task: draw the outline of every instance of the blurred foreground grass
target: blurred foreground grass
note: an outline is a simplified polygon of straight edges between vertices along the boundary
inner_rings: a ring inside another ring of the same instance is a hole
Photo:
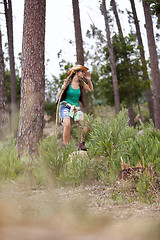
[[[103,184],[100,189],[100,184],[96,184],[87,186],[81,185],[77,187],[62,187],[56,188],[50,185],[50,186],[44,189],[33,189],[29,183],[23,183],[11,182],[1,184],[0,207],[0,240],[47,240],[74,239],[80,240],[97,239],[132,240],[138,239],[141,240],[158,240],[160,235],[160,230],[159,225],[160,221],[160,217],[159,213],[160,209],[158,202],[150,205],[141,202],[116,205],[111,205],[109,197],[100,193],[106,194],[111,189],[103,187]]]

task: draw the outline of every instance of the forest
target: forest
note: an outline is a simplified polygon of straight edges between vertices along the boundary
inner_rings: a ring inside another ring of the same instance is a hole
[[[2,240],[57,239],[120,239],[154,239],[159,239],[160,183],[160,74],[159,68],[160,52],[160,4],[159,0],[128,0],[132,9],[124,13],[119,7],[117,0],[97,0],[97,8],[104,20],[104,33],[93,21],[86,33],[86,37],[90,43],[84,41],[82,34],[81,6],[83,1],[77,0],[71,0],[74,34],[74,38],[69,41],[75,51],[76,63],[63,58],[63,45],[58,54],[60,73],[58,77],[54,75],[50,79],[46,74],[45,47],[46,21],[46,8],[48,0],[24,0],[22,51],[19,55],[20,68],[15,63],[12,0],[0,0],[5,20],[7,43],[3,46],[3,35],[0,29],[0,159],[0,234]],[[76,123],[72,121],[71,136],[69,143],[64,147],[63,140],[63,126],[58,120],[59,107],[58,96],[68,78],[68,71],[75,65],[81,65],[89,68],[94,91],[85,93],[84,121],[79,128]],[[78,144],[85,128],[89,129],[85,141],[87,151],[78,151]],[[137,2],[141,3],[143,11],[145,25],[141,27],[137,10]],[[123,31],[121,18],[123,14],[127,14],[129,30],[127,36]],[[143,27],[147,37],[147,53],[150,57],[146,58],[146,49],[142,31]],[[129,230],[126,232],[126,224]]]

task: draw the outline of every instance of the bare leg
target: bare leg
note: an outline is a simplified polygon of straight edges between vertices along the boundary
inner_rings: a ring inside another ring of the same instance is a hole
[[[85,138],[88,132],[88,127],[84,127],[83,126],[83,122],[84,118],[83,116],[81,117],[80,118],[79,123],[81,130],[81,142],[84,142],[85,140]],[[82,130],[82,126],[83,128]]]
[[[70,133],[71,123],[69,118],[64,118],[63,121],[64,128],[63,135],[63,141],[64,145],[67,145],[69,143],[70,137]]]

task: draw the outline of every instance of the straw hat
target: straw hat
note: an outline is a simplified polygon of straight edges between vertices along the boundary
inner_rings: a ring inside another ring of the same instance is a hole
[[[87,72],[89,69],[88,68],[81,65],[76,65],[74,66],[69,70],[67,74],[69,76],[73,71],[73,73],[78,70],[84,70],[82,71]]]

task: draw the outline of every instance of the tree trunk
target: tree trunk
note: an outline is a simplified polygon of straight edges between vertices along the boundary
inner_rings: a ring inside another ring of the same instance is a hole
[[[25,0],[24,13],[23,37],[22,48],[22,69],[21,92],[20,115],[18,136],[17,137],[17,145],[19,157],[21,157],[24,153],[32,155],[32,154],[37,153],[37,144],[42,137],[43,129],[44,110],[45,88],[45,73],[44,62],[45,30],[45,22],[46,0]]]
[[[158,129],[160,129],[160,75],[158,65],[158,58],[156,48],[155,40],[154,36],[152,19],[150,11],[150,5],[145,2],[143,2],[144,13],[145,17],[146,28],[147,34],[148,43],[150,59],[151,72],[153,89],[154,101],[154,115],[155,127]]]
[[[115,110],[116,114],[118,114],[120,110],[120,99],[119,95],[118,82],[116,70],[115,60],[113,51],[113,47],[111,43],[110,32],[109,26],[107,13],[106,8],[105,0],[102,0],[102,4],[103,12],[105,23],[106,32],[108,45],[108,49],[110,57],[111,66],[112,78],[113,84],[114,96],[115,106]]]
[[[113,13],[114,13],[117,25],[119,33],[120,34],[123,36],[123,34],[120,21],[119,18],[116,5],[115,0],[111,0],[111,5],[113,9]]]
[[[111,0],[111,4],[113,9],[113,13],[114,13],[118,29],[119,35],[122,36],[120,37],[124,39],[122,30],[120,21],[119,16],[118,14],[115,0]],[[129,123],[130,127],[132,124],[134,127],[134,113],[132,104],[130,100],[128,98],[129,105],[127,106],[128,110]],[[126,56],[125,61],[128,61]]]
[[[4,62],[2,46],[1,31],[0,29],[0,140],[3,140],[7,135],[9,128],[9,116],[7,100],[7,95],[5,83],[5,71]]]
[[[77,64],[84,65],[84,57],[83,42],[81,28],[80,14],[79,7],[79,0],[72,0],[73,14],[74,22],[75,36],[76,46],[76,50]],[[84,104],[86,105],[85,106],[81,106],[81,108],[83,112],[89,112],[88,105]],[[83,89],[84,101],[84,103],[86,103],[86,93]]]
[[[81,29],[80,15],[79,6],[79,1],[77,0],[72,0],[73,11],[74,25],[75,33],[76,47],[77,63],[77,64],[84,65],[84,60],[83,43]]]
[[[140,30],[139,23],[136,11],[135,4],[134,0],[130,0],[132,10],[133,14],[134,21],[135,23],[137,39],[138,39],[138,43],[140,47],[140,53],[142,62],[143,72],[143,79],[148,83],[148,87],[146,91],[146,97],[148,105],[148,106],[150,117],[153,121],[154,123],[154,115],[153,98],[151,88],[149,82],[149,78],[146,64],[144,48],[143,44]]]
[[[129,123],[128,121],[129,126],[134,126],[135,125],[134,122],[134,112],[132,104],[131,103],[128,107],[128,111]]]
[[[13,34],[13,30],[12,11],[12,4],[11,0],[8,0],[8,4],[6,0],[4,0],[5,13],[7,30],[8,42],[9,52],[10,70],[10,74],[11,92],[11,129],[15,136],[17,129],[17,123],[18,119],[16,95],[16,85],[15,66],[14,53]]]

